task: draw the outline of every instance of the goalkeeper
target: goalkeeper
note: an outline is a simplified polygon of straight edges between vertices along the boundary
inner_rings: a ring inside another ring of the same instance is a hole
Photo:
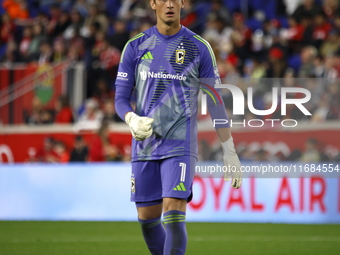
[[[129,126],[133,136],[132,149],[131,201],[135,202],[144,239],[151,254],[178,255],[185,254],[187,243],[186,222],[186,206],[192,197],[192,186],[197,156],[197,115],[198,95],[200,90],[208,94],[208,109],[213,119],[228,119],[223,103],[218,92],[214,88],[215,84],[220,83],[215,57],[209,43],[180,24],[180,11],[185,5],[185,0],[150,0],[150,6],[155,11],[157,18],[157,25],[137,35],[128,41],[122,53],[116,83],[116,92],[115,105],[119,115]],[[220,124],[215,127],[222,144],[224,164],[240,170],[240,163],[234,147],[228,124]],[[236,172],[226,178],[232,178],[231,185],[235,188],[240,188],[242,180],[240,173]],[[136,95],[136,110],[132,109],[130,102],[132,92]],[[164,218],[165,230],[161,222],[162,212]]]

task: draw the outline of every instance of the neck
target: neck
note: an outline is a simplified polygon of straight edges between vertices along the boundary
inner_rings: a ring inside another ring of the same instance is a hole
[[[180,31],[181,27],[181,24],[179,22],[175,24],[171,24],[169,25],[164,23],[158,22],[157,23],[156,28],[158,29],[159,33],[160,33],[166,36],[170,36],[175,34]]]

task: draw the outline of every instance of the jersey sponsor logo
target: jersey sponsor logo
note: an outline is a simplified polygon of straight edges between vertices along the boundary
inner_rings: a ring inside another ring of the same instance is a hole
[[[118,72],[118,75],[116,76],[126,78],[128,75],[128,73],[122,72]]]
[[[128,73],[124,72],[118,72],[117,75],[117,80],[126,80],[127,81],[128,80],[127,76],[128,78]]]
[[[177,74],[169,74],[161,72],[148,72],[144,70],[140,72],[140,76],[142,80],[146,80],[147,78],[151,78],[168,79],[185,81],[187,78],[186,76]]]

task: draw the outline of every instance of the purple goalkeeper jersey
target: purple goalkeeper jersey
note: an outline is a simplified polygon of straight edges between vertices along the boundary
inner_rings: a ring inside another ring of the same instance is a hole
[[[160,34],[155,26],[139,34],[128,41],[122,53],[116,83],[116,96],[115,103],[117,111],[122,120],[128,111],[133,111],[130,102],[131,94],[135,93],[136,104],[135,109],[136,115],[154,118],[152,136],[142,141],[132,140],[132,161],[147,160],[156,160],[176,156],[189,155],[197,157],[197,120],[198,96],[200,89],[208,95],[208,108],[211,115],[220,119],[228,119],[219,93],[214,89],[214,85],[220,83],[215,57],[209,43],[196,34],[183,26],[178,33],[168,36]],[[229,125],[221,125],[216,128],[227,127]]]

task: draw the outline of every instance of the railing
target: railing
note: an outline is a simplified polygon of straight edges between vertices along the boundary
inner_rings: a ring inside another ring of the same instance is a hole
[[[76,88],[69,88],[68,83],[74,84],[74,80],[70,81],[68,78],[68,73],[70,69],[77,73],[77,67],[78,63],[67,61],[61,63],[40,65],[32,64],[18,64],[11,66],[0,66],[0,123],[5,124],[20,124],[25,123],[25,115],[31,114],[33,98],[38,97],[46,109],[54,109],[54,105],[57,98],[62,94],[68,94],[77,95],[81,99],[75,100],[79,105],[84,97],[84,88],[78,88],[78,93],[72,93]],[[81,68],[81,75],[75,75],[80,82],[84,84],[84,79],[82,79],[84,72],[83,68]]]

